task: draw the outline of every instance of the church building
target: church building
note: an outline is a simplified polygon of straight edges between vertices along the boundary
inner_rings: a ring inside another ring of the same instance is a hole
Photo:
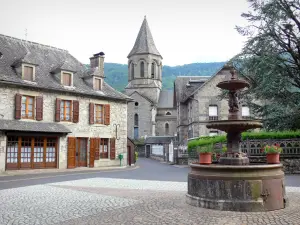
[[[172,136],[176,133],[177,119],[176,107],[174,103],[174,94],[173,90],[162,90],[162,61],[163,57],[157,49],[154,42],[146,17],[145,17],[134,45],[128,56],[128,84],[125,89],[126,95],[135,100],[128,103],[128,137],[134,139],[145,138],[148,136]]]

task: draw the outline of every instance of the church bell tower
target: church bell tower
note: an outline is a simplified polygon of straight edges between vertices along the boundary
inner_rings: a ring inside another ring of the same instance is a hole
[[[158,103],[160,93],[162,86],[162,57],[156,47],[147,21],[146,16],[145,16],[139,32],[134,45],[128,56],[128,84],[125,89],[127,95],[131,95],[132,93],[136,91],[150,99],[154,104]]]

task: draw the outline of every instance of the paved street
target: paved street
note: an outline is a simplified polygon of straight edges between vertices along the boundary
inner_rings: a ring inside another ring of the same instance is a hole
[[[300,176],[286,176],[287,190],[290,203],[287,209],[265,213],[244,213],[217,211],[193,207],[185,204],[186,178],[189,168],[169,165],[147,159],[139,159],[139,168],[124,171],[109,171],[75,172],[59,174],[45,174],[8,177],[0,177],[0,224],[66,224],[70,225],[77,224],[191,224],[233,225],[252,224],[299,224],[300,218],[299,212],[300,208]]]

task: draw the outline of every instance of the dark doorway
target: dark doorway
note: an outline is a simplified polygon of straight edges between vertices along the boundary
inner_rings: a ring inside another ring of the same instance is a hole
[[[128,164],[130,167],[132,163],[132,159],[130,158],[132,158],[131,151],[131,147],[129,146],[127,146],[127,152],[128,160]]]
[[[146,145],[146,158],[149,158],[150,156],[150,145]]]

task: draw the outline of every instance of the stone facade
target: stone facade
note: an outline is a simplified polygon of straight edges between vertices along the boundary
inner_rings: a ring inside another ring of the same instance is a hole
[[[173,136],[176,134],[177,118],[177,113],[176,109],[172,108],[167,108],[163,109],[158,109],[158,111],[156,117],[156,136],[165,136],[163,135],[169,136]]]
[[[189,94],[181,98],[177,98],[177,111],[178,115],[177,122],[177,134],[179,138],[179,145],[186,149],[187,140],[195,137],[222,134],[223,132],[216,130],[206,128],[207,122],[211,119],[226,120],[228,116],[228,100],[220,100],[218,96],[221,94],[221,91],[216,85],[220,82],[230,78],[230,67],[225,66],[219,70],[216,74],[209,78],[203,83],[199,82],[198,87],[194,85],[194,89],[190,84],[191,82],[187,80],[185,81],[184,85],[191,86],[192,91],[186,90]],[[215,118],[210,118],[209,111],[209,106],[216,106],[217,110],[217,114]],[[240,100],[241,106],[245,104]],[[239,112],[242,114],[242,111]]]
[[[118,136],[119,140],[116,140],[116,155],[121,153],[124,154],[124,162],[127,162],[126,150],[127,140],[127,106],[126,102],[121,102],[109,100],[102,100],[94,98],[72,95],[66,93],[62,94],[54,92],[48,92],[36,89],[14,88],[1,85],[0,90],[1,94],[0,99],[1,104],[0,108],[3,119],[10,120],[14,120],[14,116],[15,110],[14,105],[16,93],[32,96],[43,96],[43,121],[30,120],[26,119],[21,119],[21,121],[27,121],[39,123],[48,122],[55,122],[55,101],[57,97],[64,100],[78,100],[80,108],[79,121],[78,123],[68,122],[58,122],[73,131],[66,136],[60,137],[59,146],[58,168],[62,169],[67,168],[67,137],[77,137],[90,138],[94,137],[109,138],[115,137],[115,128],[112,124],[120,124],[118,131]],[[96,104],[110,104],[110,125],[89,124],[89,105],[90,101]],[[0,171],[5,171],[6,145],[6,136],[1,132],[0,139]],[[95,167],[114,166],[119,165],[119,161],[116,156],[116,160],[104,159],[95,160]],[[87,158],[89,160],[89,154]]]

